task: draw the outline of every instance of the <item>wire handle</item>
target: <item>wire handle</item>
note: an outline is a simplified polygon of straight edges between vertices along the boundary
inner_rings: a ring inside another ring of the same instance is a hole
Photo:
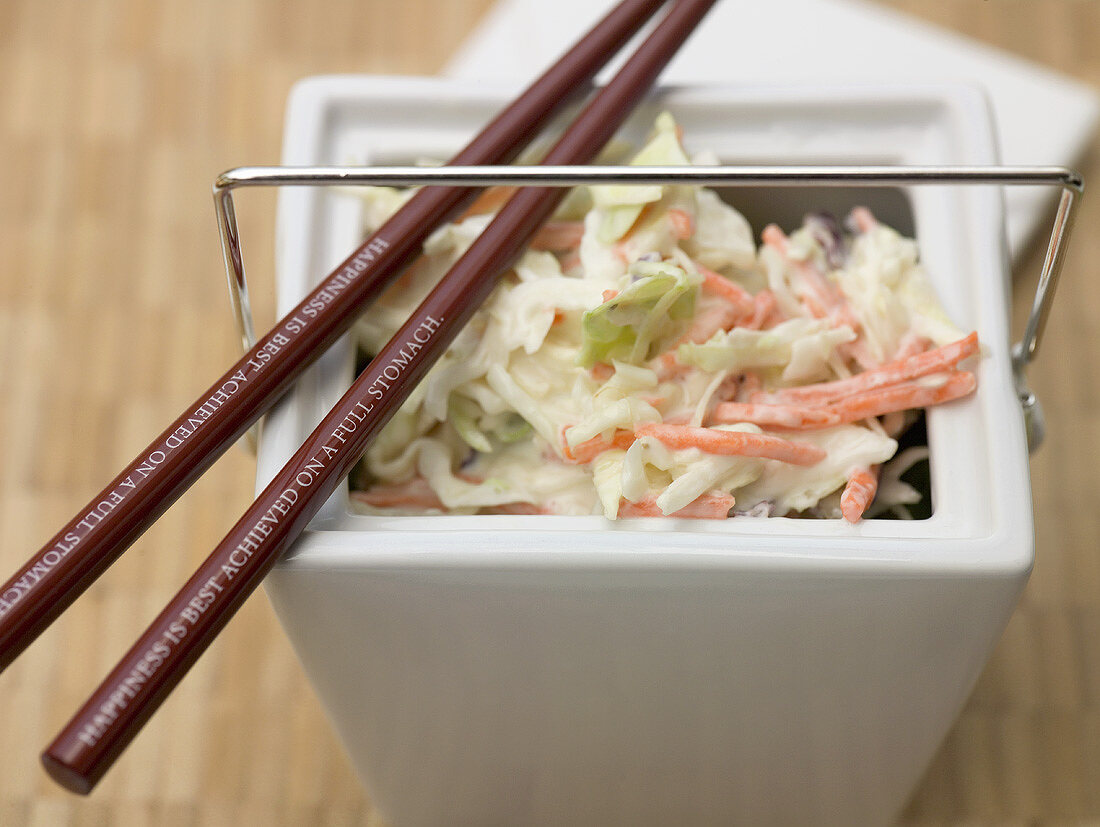
[[[232,192],[237,188],[276,186],[536,186],[565,187],[602,184],[673,184],[707,186],[842,186],[854,184],[873,187],[952,184],[1019,186],[1058,186],[1061,194],[1033,303],[1021,340],[1012,347],[1013,374],[1025,419],[1029,450],[1034,451],[1046,435],[1040,403],[1026,384],[1025,369],[1035,358],[1053,302],[1079,195],[1083,194],[1084,180],[1078,172],[1059,166],[994,166],[972,167],[928,166],[721,166],[689,167],[558,166],[380,167],[314,166],[305,167],[249,166],[228,170],[215,179],[213,191],[231,304],[244,350],[249,350],[256,341]],[[249,432],[250,444],[255,447],[255,429]]]

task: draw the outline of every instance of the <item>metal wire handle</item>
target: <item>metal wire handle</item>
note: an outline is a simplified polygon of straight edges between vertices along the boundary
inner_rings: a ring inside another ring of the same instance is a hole
[[[252,347],[256,339],[231,191],[241,187],[282,186],[419,186],[430,185],[480,187],[500,185],[565,187],[601,184],[642,184],[744,187],[749,186],[833,186],[858,185],[876,187],[950,184],[1060,187],[1061,194],[1030,314],[1021,340],[1012,347],[1014,379],[1025,417],[1029,449],[1034,450],[1044,438],[1042,410],[1034,393],[1027,387],[1024,370],[1036,355],[1054,298],[1077,202],[1084,189],[1083,177],[1072,169],[1050,166],[999,166],[977,167],[918,166],[707,166],[679,167],[567,166],[369,167],[313,166],[305,167],[249,166],[229,170],[216,177],[213,192],[232,306],[245,352]]]

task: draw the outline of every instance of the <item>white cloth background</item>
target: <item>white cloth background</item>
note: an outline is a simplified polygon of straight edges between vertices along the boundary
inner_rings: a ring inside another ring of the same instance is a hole
[[[960,81],[983,86],[991,99],[1005,163],[1074,165],[1084,151],[1100,117],[1100,96],[1092,89],[1055,72],[894,11],[857,0],[721,0],[661,77],[667,82],[720,83],[796,82],[807,79],[853,83],[864,81]],[[500,0],[445,68],[444,74],[464,79],[525,80],[547,65],[614,4],[612,0]],[[1009,242],[1015,256],[1039,227],[1054,193],[1037,189],[1010,188],[1007,193]]]

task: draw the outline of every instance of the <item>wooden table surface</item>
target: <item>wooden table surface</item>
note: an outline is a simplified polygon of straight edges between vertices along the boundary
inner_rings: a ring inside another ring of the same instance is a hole
[[[198,0],[156,4],[138,0],[0,0],[0,527],[0,575],[19,565],[235,358],[237,344],[228,309],[208,187],[217,171],[240,164],[277,162],[287,90],[300,76],[333,72],[435,73],[489,5],[491,0]],[[38,767],[37,753],[251,500],[253,459],[234,448],[0,679],[0,824],[380,824],[321,712],[265,598],[252,599],[90,798],[75,798],[55,787]],[[1100,280],[1089,264],[1100,256],[1100,199],[1085,199],[1043,354],[1030,376],[1046,407],[1050,439],[1032,463],[1039,555],[1026,594],[971,698],[902,816],[905,824],[1100,822],[1100,523],[1094,498],[1100,487],[1100,386],[1095,381],[1100,332],[1092,314],[1100,308]],[[1100,86],[1100,3],[1055,1],[896,0],[890,4]],[[271,296],[273,195],[249,192],[238,205],[260,322],[273,320]],[[1034,286],[1042,250],[1035,249],[1018,264],[1017,330]],[[1096,175],[1095,159],[1080,164],[1087,178]]]

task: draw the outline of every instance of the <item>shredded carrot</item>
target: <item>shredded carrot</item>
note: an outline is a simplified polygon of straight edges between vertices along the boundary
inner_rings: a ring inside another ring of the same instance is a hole
[[[594,380],[602,382],[608,380],[615,372],[612,366],[602,362],[596,362],[589,371]]]
[[[768,224],[767,227],[760,231],[760,240],[765,244],[785,258],[787,255],[787,234],[780,229],[779,224]]]
[[[712,400],[716,403],[735,400],[741,385],[741,377],[736,374],[731,374],[726,376],[715,390],[712,396]]]
[[[552,324],[553,327],[561,323],[565,318],[565,314],[560,310],[555,309]]]
[[[598,435],[571,448],[565,438],[565,433],[570,426],[564,426],[562,430],[561,437],[562,451],[565,461],[572,464],[585,464],[590,462],[603,452],[616,448],[626,450],[635,440],[635,436],[632,432],[625,430],[616,430],[611,440],[609,441]]]
[[[423,274],[430,264],[428,256],[420,256],[397,277],[384,295],[383,299],[384,303],[391,295],[395,295],[411,288]]]
[[[795,270],[801,278],[811,297],[821,311],[827,312],[835,307],[836,301],[835,291],[825,280],[815,267],[810,266],[808,262],[798,261],[790,258],[788,238],[776,224],[768,224],[762,232],[761,237],[765,245],[777,251]]]
[[[392,484],[376,485],[366,491],[350,491],[350,498],[378,508],[394,507],[402,507],[435,509],[444,510],[445,506],[431,487],[427,480],[422,477],[416,477],[406,482]]]
[[[718,423],[750,422],[765,427],[777,427],[785,429],[798,430],[825,428],[838,424],[840,419],[839,415],[831,411],[819,408],[790,405],[780,405],[722,402],[715,406],[711,416],[711,422]]]
[[[614,298],[618,295],[619,291],[614,289],[605,289],[602,293],[602,299],[604,303],[608,302]]]
[[[865,233],[869,232],[879,225],[877,220],[867,207],[856,207],[851,211],[850,215],[852,222],[861,233]]]
[[[811,444],[792,441],[769,435],[663,423],[642,425],[636,429],[636,436],[651,436],[673,449],[697,448],[706,453],[722,455],[739,455],[772,459],[799,465],[814,465],[825,457],[825,451]]]
[[[753,394],[752,402],[771,403],[827,404],[845,397],[952,369],[962,360],[977,353],[979,349],[977,334],[973,332],[964,338],[953,343],[866,371],[846,379],[792,388],[781,389],[764,394]]]
[[[896,362],[903,361],[914,356],[916,356],[928,350],[931,343],[930,340],[909,330],[900,340],[897,351],[891,361]]]
[[[683,210],[676,208],[672,208],[667,211],[668,219],[671,225],[674,237],[680,240],[688,239],[695,234],[695,224],[693,216]]]
[[[976,377],[968,371],[957,371],[949,374],[942,384],[930,386],[914,381],[900,383],[847,397],[833,404],[829,409],[838,414],[842,423],[849,423],[898,411],[922,408],[945,403],[969,394],[976,388]]]
[[[861,330],[862,325],[856,314],[852,309],[846,297],[841,289],[837,286],[835,294],[838,298],[838,303],[830,313],[830,320],[834,326],[839,326],[844,325],[850,327],[855,331]]]
[[[584,233],[584,226],[582,222],[576,221],[549,221],[537,232],[530,244],[530,248],[534,250],[561,251],[571,251],[579,247]]]
[[[726,492],[713,491],[702,495],[683,508],[666,516],[656,504],[656,497],[651,495],[637,502],[621,499],[618,512],[619,518],[661,517],[665,516],[692,519],[726,519],[735,502],[734,497]]]
[[[883,429],[888,436],[895,439],[899,437],[906,427],[907,421],[907,417],[905,411],[896,411],[883,415],[881,422]]]
[[[658,357],[656,371],[659,381],[667,381],[676,379],[693,369],[689,366],[685,365],[678,360],[674,352],[669,351],[662,354]]]
[[[677,414],[672,414],[664,417],[663,421],[665,424],[676,425],[690,425],[692,421],[692,412],[684,412]]]
[[[800,300],[807,310],[810,317],[820,320],[828,318],[829,312],[816,296],[808,294],[801,294]]]
[[[494,186],[483,191],[465,212],[463,216],[468,216],[496,212],[515,194],[517,188],[505,186]]]
[[[756,306],[753,296],[736,283],[716,272],[696,263],[695,264],[703,278],[702,289],[709,294],[717,296],[729,302],[738,312],[740,316],[747,317],[753,314]]]
[[[844,518],[851,523],[858,523],[876,495],[878,484],[878,468],[860,467],[851,470],[844,490],[841,496],[841,507]]]
[[[582,262],[578,252],[574,251],[561,256],[560,259],[560,265],[564,273],[568,273],[573,270],[580,267]]]
[[[843,343],[837,346],[837,352],[845,359],[855,361],[862,372],[872,371],[881,367],[882,363],[874,357],[866,340],[861,336],[851,342]]]
[[[753,398],[762,386],[762,380],[758,373],[754,371],[748,370],[742,373],[738,395],[739,399],[749,399],[756,402]]]
[[[844,294],[835,284],[831,284],[813,261],[802,261],[790,258],[788,238],[777,225],[771,224],[764,228],[761,236],[764,244],[780,253],[800,278],[801,286],[800,299],[810,312],[811,316],[821,319],[828,319],[834,327],[844,325],[858,332],[860,328],[858,317],[851,309]]]
[[[722,302],[712,302],[709,306],[698,308],[692,319],[688,329],[676,344],[689,342],[699,344],[708,341],[716,332],[727,330],[736,325],[743,316],[742,310],[724,301]]]
[[[482,507],[481,512],[485,514],[510,515],[524,515],[547,514],[552,513],[548,509],[526,502],[519,502],[515,503],[508,503],[492,506]]]
[[[754,308],[751,317],[746,321],[742,322],[740,326],[750,329],[760,330],[768,326],[773,316],[779,314],[777,301],[771,289],[763,288],[754,297]]]

